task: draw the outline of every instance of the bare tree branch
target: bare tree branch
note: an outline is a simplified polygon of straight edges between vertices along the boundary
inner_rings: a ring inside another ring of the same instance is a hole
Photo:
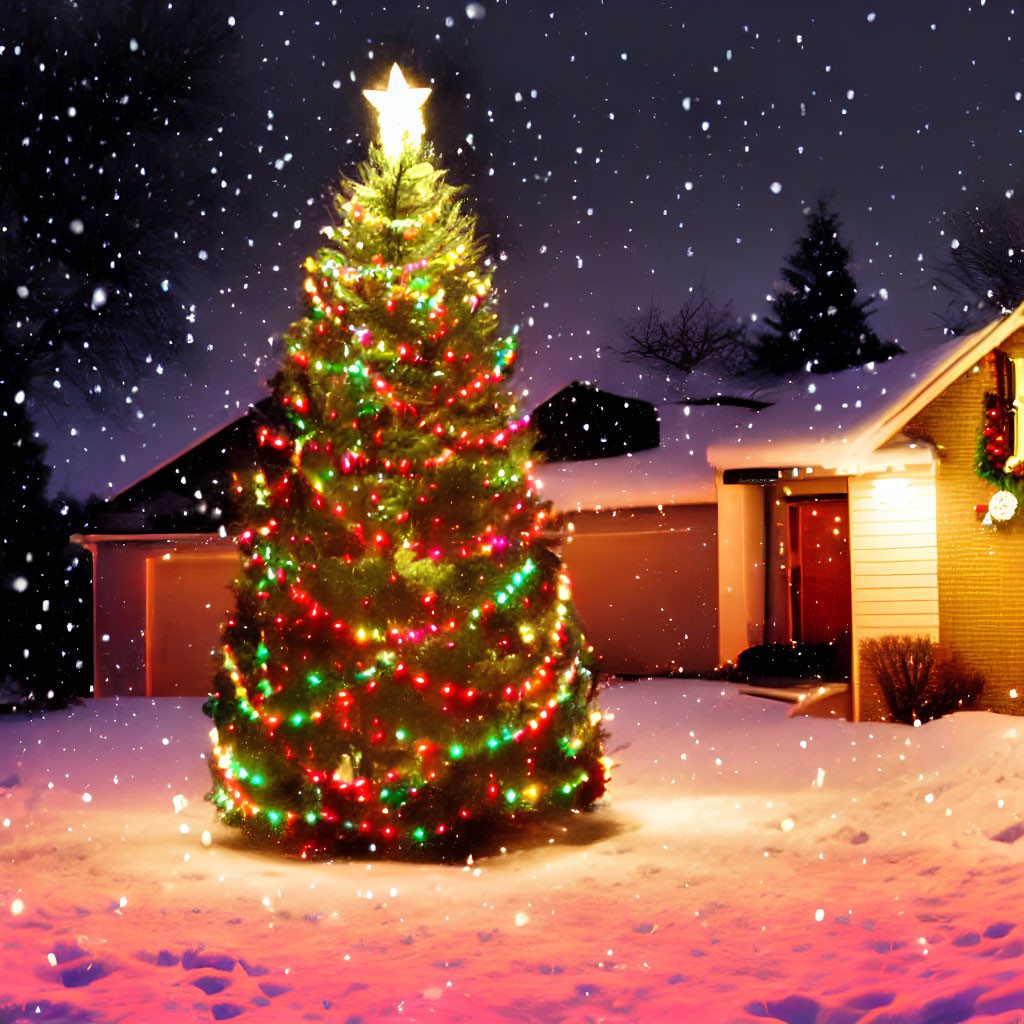
[[[984,201],[946,215],[943,221],[943,232],[949,239],[949,248],[934,267],[936,288],[948,296],[947,308],[938,317],[952,333],[961,333],[986,318],[1009,312],[1024,300],[1024,207],[1010,196],[995,200]]]
[[[668,317],[663,309],[655,305],[622,323],[621,334],[625,344],[617,350],[627,362],[657,366],[685,376],[700,364],[735,365],[746,363],[748,346],[746,329],[743,323],[733,312],[731,303],[717,304],[711,292],[702,281],[689,292],[685,301],[674,315]]]

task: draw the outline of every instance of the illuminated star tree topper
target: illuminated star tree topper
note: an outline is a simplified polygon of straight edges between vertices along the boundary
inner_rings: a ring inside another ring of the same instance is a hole
[[[397,63],[391,67],[387,90],[371,89],[364,90],[364,95],[377,111],[380,144],[386,156],[397,159],[406,148],[417,148],[425,130],[422,112],[422,107],[431,91],[429,88],[411,88]]]

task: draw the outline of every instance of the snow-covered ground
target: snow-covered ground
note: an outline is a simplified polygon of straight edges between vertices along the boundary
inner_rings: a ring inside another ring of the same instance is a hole
[[[786,707],[710,682],[653,680],[615,686],[602,693],[618,767],[606,805],[508,850],[455,867],[386,862],[306,863],[246,850],[205,804],[207,725],[198,700],[112,699],[41,717],[0,719],[0,1021],[91,1022],[200,1020],[374,1022],[386,1020],[502,1022],[674,1021],[827,1024],[1024,1020],[1024,719],[967,712],[917,728],[786,717]]]

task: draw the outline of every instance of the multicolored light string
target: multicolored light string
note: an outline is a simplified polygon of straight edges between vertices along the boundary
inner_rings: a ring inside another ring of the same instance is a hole
[[[237,584],[238,609],[224,630],[223,661],[209,709],[214,721],[213,800],[226,821],[279,840],[304,855],[451,842],[473,824],[535,811],[585,809],[603,792],[607,767],[600,750],[600,713],[587,706],[594,687],[567,580],[540,541],[546,517],[532,477],[529,423],[502,387],[515,361],[516,333],[498,335],[489,270],[451,189],[422,153],[394,161],[377,154],[335,205],[341,222],[325,230],[329,245],[305,262],[305,314],[289,332],[286,358],[273,382],[281,420],[260,430],[260,445],[274,460],[237,488],[251,511],[238,539],[244,567]]]

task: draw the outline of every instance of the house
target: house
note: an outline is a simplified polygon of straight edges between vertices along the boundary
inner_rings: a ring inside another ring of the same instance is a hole
[[[754,645],[792,640],[830,644],[847,655],[851,683],[843,712],[854,719],[879,714],[878,690],[856,656],[861,639],[888,634],[928,635],[1010,693],[1013,667],[1024,654],[1024,603],[1009,599],[1024,552],[1024,533],[1007,514],[1024,492],[1012,467],[1024,464],[1024,416],[1017,418],[1017,388],[1024,390],[1024,307],[971,335],[832,376],[808,374],[739,404],[714,394],[701,401],[658,403],[660,445],[607,458],[546,464],[539,473],[543,492],[561,514],[561,553],[573,580],[576,603],[607,671],[636,674],[709,671]],[[178,502],[177,533],[151,516],[147,526],[81,538],[95,556],[97,693],[182,693],[205,689],[219,622],[231,602],[227,587],[237,565],[231,543],[208,517],[194,528],[199,509]],[[209,483],[195,489],[205,497],[228,478],[241,455],[217,435],[165,468],[180,494],[203,471]],[[140,503],[142,483],[119,498],[123,515]],[[989,452],[988,480],[976,473],[978,445]]]
[[[719,407],[712,423],[696,423],[685,439],[677,425],[666,430],[666,407],[660,409],[669,447],[647,457],[545,467],[546,494],[568,513],[564,557],[575,582],[578,603],[596,646],[638,671],[663,671],[672,645],[660,632],[672,628],[682,670],[696,670],[734,660],[746,647],[774,642],[830,643],[848,651],[851,684],[845,714],[853,718],[876,717],[882,710],[877,687],[856,655],[861,639],[889,634],[925,635],[955,653],[1013,698],[1016,666],[1024,655],[1024,603],[1009,599],[1024,553],[1024,530],[1006,517],[1024,493],[1011,467],[1024,464],[1024,393],[1024,311],[1022,307],[976,333],[878,364],[826,376],[808,375],[770,394],[768,406],[729,418]],[[638,596],[639,578],[653,566],[659,586],[673,580],[684,592],[652,607]],[[984,480],[976,470],[979,448],[1002,446],[999,465]],[[671,543],[682,528],[692,538],[675,552]],[[643,535],[662,538],[637,556]],[[615,623],[602,610],[608,601]],[[702,467],[690,454],[706,456]]]
[[[600,460],[543,464],[538,473],[542,494],[559,512],[560,553],[573,583],[574,600],[605,671],[628,675],[710,671],[718,664],[718,583],[719,561],[715,474],[706,457],[707,446],[717,434],[733,427],[737,407],[666,402],[659,405],[660,447]]]
[[[877,687],[857,655],[862,640],[887,634],[926,635],[985,675],[992,687],[1014,693],[1015,666],[1024,654],[1024,604],[1010,599],[1024,548],[1024,533],[1011,517],[1021,485],[1011,471],[1015,452],[1024,453],[1024,357],[1024,307],[970,335],[874,366],[861,367],[821,379],[808,378],[785,398],[757,414],[756,421],[717,438],[708,448],[709,463],[715,467],[719,541],[719,656],[724,662],[752,643],[779,639],[851,641],[850,717],[877,717],[882,707]],[[978,475],[978,456],[985,449],[1003,448],[987,480]]]

